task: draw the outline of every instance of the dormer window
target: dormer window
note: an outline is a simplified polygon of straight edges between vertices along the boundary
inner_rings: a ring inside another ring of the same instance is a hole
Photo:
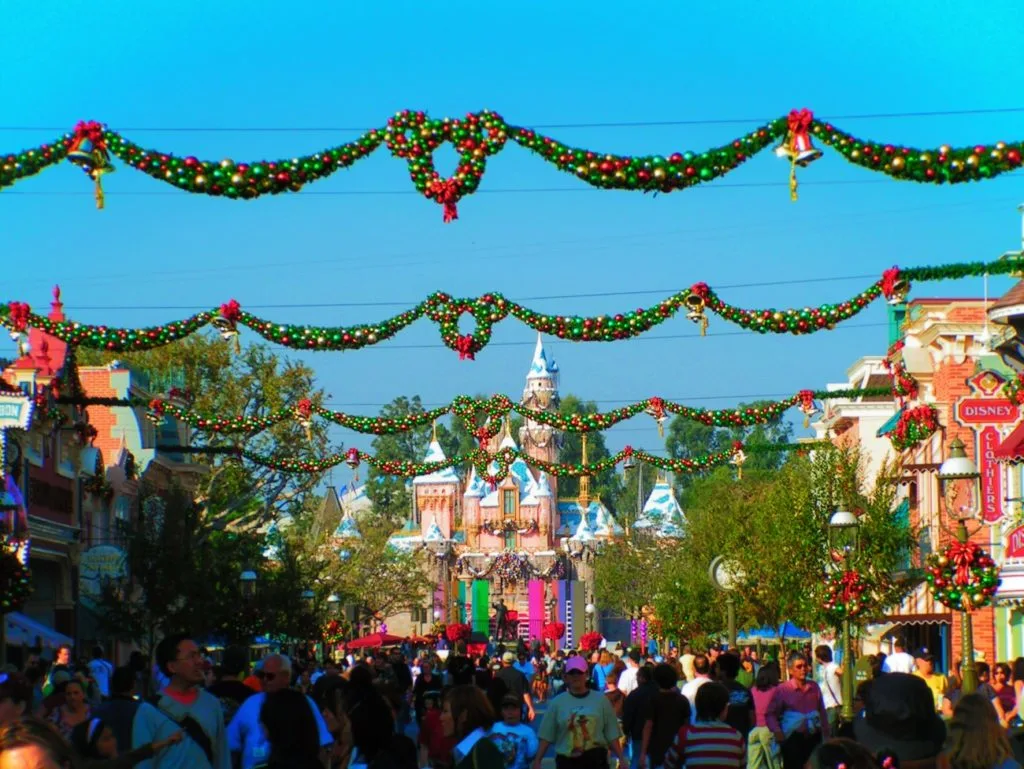
[[[502,507],[504,518],[513,518],[517,517],[518,495],[516,488],[511,488],[502,490]]]

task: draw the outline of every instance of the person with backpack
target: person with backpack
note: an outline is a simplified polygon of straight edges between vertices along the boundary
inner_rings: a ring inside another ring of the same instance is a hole
[[[159,769],[231,769],[231,756],[228,746],[221,704],[217,698],[200,688],[205,676],[204,661],[197,645],[187,634],[176,634],[165,637],[156,648],[156,661],[160,672],[169,682],[149,700],[152,708],[145,711],[140,709],[133,734],[132,747],[137,748],[149,743],[167,740],[176,731],[182,731],[184,736],[181,742],[166,749],[159,758]],[[136,766],[146,769],[150,763],[144,762]]]

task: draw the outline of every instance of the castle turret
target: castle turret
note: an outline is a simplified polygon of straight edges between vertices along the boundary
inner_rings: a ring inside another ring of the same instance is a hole
[[[523,393],[522,404],[528,408],[541,411],[556,412],[559,404],[558,385],[559,370],[556,362],[550,358],[544,347],[539,333],[532,362],[526,378],[526,385]],[[561,432],[552,427],[527,419],[519,430],[519,443],[525,453],[532,457],[548,462],[556,462],[561,444]],[[553,497],[557,499],[557,479],[551,478],[549,482]]]
[[[682,536],[685,524],[684,513],[666,477],[659,473],[655,484],[644,506],[640,517],[634,523],[632,528],[638,532],[661,538],[677,538]]]
[[[453,537],[457,506],[461,501],[460,496],[461,481],[453,467],[445,467],[413,479],[413,487],[417,521],[424,536],[432,522],[438,526],[446,539]],[[445,462],[447,458],[436,437],[436,428],[423,462]]]

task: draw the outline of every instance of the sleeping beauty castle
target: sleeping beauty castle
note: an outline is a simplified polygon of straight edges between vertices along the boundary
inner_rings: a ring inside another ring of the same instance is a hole
[[[541,638],[544,624],[563,623],[566,628],[564,643],[571,644],[589,629],[598,629],[600,611],[594,606],[593,562],[607,542],[624,536],[624,531],[601,501],[590,496],[589,478],[582,477],[576,499],[559,498],[557,480],[517,457],[505,478],[490,487],[473,469],[466,478],[450,467],[412,479],[413,505],[403,527],[391,539],[392,546],[423,554],[436,587],[425,605],[386,619],[388,632],[406,636],[428,632],[434,623],[470,623],[474,633],[496,638],[495,606],[503,602],[508,618],[506,637]],[[555,428],[527,419],[514,436],[508,424],[491,440],[488,451],[511,446],[538,460],[558,462],[563,435]],[[538,339],[520,403],[533,410],[555,412],[559,403],[559,368]],[[637,534],[664,537],[679,537],[683,523],[682,512],[667,481],[658,482],[635,525]],[[359,513],[371,506],[362,486],[337,496],[330,488],[327,502],[341,515],[332,543],[340,552],[359,535]],[[436,439],[431,441],[423,461],[432,462],[447,458]]]

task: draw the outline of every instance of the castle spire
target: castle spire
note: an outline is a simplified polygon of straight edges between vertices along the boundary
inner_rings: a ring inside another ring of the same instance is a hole
[[[584,472],[579,479],[579,487],[578,504],[583,515],[585,516],[590,504],[590,476]],[[587,433],[582,433],[582,450],[581,463],[585,468],[588,463],[587,444]]]
[[[551,379],[554,386],[557,387],[556,379],[559,370],[557,364],[554,360],[549,358],[544,347],[541,334],[538,332],[536,345],[534,354],[528,374],[526,379]]]

